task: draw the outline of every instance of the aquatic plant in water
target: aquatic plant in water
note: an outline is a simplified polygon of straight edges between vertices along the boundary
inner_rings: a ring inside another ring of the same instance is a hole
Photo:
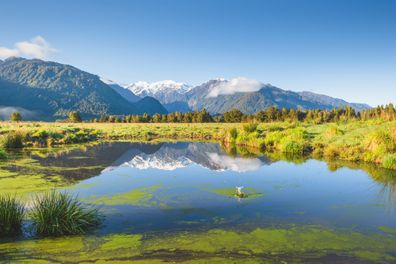
[[[77,199],[77,197],[64,192],[51,191],[41,195],[37,195],[34,199],[33,204],[33,208],[31,212],[31,219],[32,219],[34,227],[38,235],[49,235],[54,236],[63,235],[84,234],[90,229],[100,224],[101,220],[101,216],[97,208],[94,207],[90,208],[86,206]]]
[[[22,224],[23,219],[25,214],[25,208],[23,204],[14,196],[8,195],[2,195],[0,198],[0,235],[2,236],[19,234],[21,232]]]
[[[124,263],[151,263],[175,261],[193,263],[308,263],[322,263],[324,258],[328,257],[329,263],[340,262],[345,263],[349,261],[355,263],[395,263],[395,258],[392,254],[396,249],[396,237],[391,234],[384,235],[360,233],[356,231],[341,229],[328,229],[318,226],[295,226],[280,226],[276,228],[258,228],[247,231],[241,231],[229,229],[212,229],[205,231],[184,231],[146,236],[143,240],[143,234],[114,234],[100,237],[90,236],[73,236],[58,238],[46,238],[31,240],[14,241],[0,244],[0,251],[5,258],[22,262],[29,262],[33,259],[40,263],[50,259],[55,262],[85,263],[94,261],[99,262]],[[175,249],[183,253],[175,257]],[[215,257],[218,261],[214,262]]]

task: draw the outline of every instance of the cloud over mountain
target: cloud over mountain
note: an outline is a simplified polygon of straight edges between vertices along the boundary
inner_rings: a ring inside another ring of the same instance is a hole
[[[45,58],[58,51],[50,45],[42,36],[37,36],[28,41],[24,41],[18,42],[14,44],[14,48],[0,47],[0,58],[17,57],[21,56],[41,59]]]
[[[255,92],[259,90],[264,85],[260,82],[256,80],[243,77],[238,77],[227,81],[222,82],[218,85],[213,87],[207,96],[208,98],[212,97],[216,97],[219,95],[230,95],[239,92]]]

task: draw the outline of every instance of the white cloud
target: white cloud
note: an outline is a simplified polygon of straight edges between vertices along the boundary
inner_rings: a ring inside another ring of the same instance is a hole
[[[229,80],[230,81],[225,81],[216,86],[212,88],[207,97],[216,97],[219,95],[228,95],[233,94],[239,92],[254,92],[259,90],[263,85],[262,83],[256,80],[243,77],[239,77]]]
[[[240,157],[235,158],[224,155],[220,155],[216,153],[206,153],[212,163],[218,165],[221,170],[229,170],[233,171],[240,172],[254,171],[258,169],[263,165],[261,161],[257,158],[238,158]]]
[[[29,41],[24,41],[15,43],[13,48],[0,47],[0,58],[7,58],[13,56],[22,56],[42,59],[46,58],[53,53],[58,51],[50,45],[42,36],[37,36]]]
[[[19,55],[18,51],[15,49],[9,49],[4,47],[0,47],[0,58],[6,58],[10,57],[17,56]]]

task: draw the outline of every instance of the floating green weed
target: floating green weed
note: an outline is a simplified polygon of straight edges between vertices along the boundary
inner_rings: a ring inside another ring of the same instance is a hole
[[[229,261],[239,263],[255,260],[259,263],[263,261],[263,255],[268,263],[297,262],[318,262],[329,254],[335,262],[338,257],[344,260],[346,256],[357,262],[369,261],[377,263],[390,263],[396,261],[391,252],[396,252],[396,237],[381,235],[370,235],[348,230],[339,230],[325,229],[318,226],[294,226],[282,228],[260,228],[243,232],[235,230],[215,229],[204,231],[191,231],[168,233],[154,233],[149,235],[135,234],[114,234],[101,237],[89,236],[84,236],[57,238],[47,238],[35,240],[20,241],[0,244],[0,249],[3,258],[25,262],[34,259],[40,261],[50,259],[57,262],[69,262],[78,263],[95,261],[99,263],[104,262],[113,262],[118,263],[124,261],[135,262],[141,260],[146,262],[157,261],[176,261],[191,263],[206,263],[214,260],[220,263]],[[175,259],[175,251],[182,253]]]
[[[125,204],[137,206],[152,206],[158,203],[151,201],[153,197],[153,193],[162,185],[156,185],[150,187],[140,188],[136,188],[128,192],[122,193],[118,193],[114,195],[107,195],[99,197],[95,197],[87,200],[91,203],[97,204],[114,205],[120,205]]]
[[[236,188],[217,188],[215,189],[209,189],[209,191],[223,196],[239,198],[238,197],[236,194]],[[244,194],[247,195],[243,198],[246,199],[254,199],[265,195],[262,193],[257,192],[254,188],[250,187],[247,187],[243,189]]]
[[[396,229],[391,228],[383,226],[379,226],[378,229],[382,231],[387,233],[396,234]]]

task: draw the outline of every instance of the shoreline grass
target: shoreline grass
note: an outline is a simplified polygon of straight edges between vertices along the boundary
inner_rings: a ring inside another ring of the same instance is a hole
[[[228,146],[245,146],[255,148],[263,152],[278,152],[298,156],[311,156],[315,158],[336,159],[352,161],[360,161],[371,162],[388,169],[396,169],[396,121],[386,121],[378,119],[365,121],[352,121],[337,123],[314,124],[310,123],[286,122],[254,123],[72,123],[20,122],[21,123],[0,122],[0,138],[8,137],[9,134],[18,133],[25,134],[23,145],[29,147],[48,147],[67,144],[78,144],[103,140],[132,140],[151,141],[155,140],[208,141],[215,141]]]
[[[0,198],[0,236],[11,236],[20,234],[22,230],[22,222],[24,218],[25,214],[25,208],[23,204],[14,196],[8,195],[1,195]]]
[[[51,191],[38,195],[34,198],[32,211],[29,213],[36,233],[41,236],[56,236],[71,235],[84,234],[89,230],[99,225],[101,221],[101,217],[97,208],[95,207],[90,208],[79,201],[76,196],[63,192]]]

